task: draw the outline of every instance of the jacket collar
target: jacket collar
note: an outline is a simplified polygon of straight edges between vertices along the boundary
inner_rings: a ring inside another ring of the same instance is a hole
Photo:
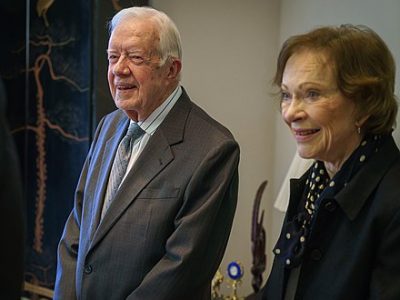
[[[373,191],[377,186],[395,160],[399,158],[399,150],[391,136],[382,146],[379,150],[354,177],[347,186],[342,189],[336,196],[336,200],[350,220],[354,220],[364,205],[366,201]]]
[[[399,158],[399,150],[391,136],[382,146],[380,149],[352,179],[347,186],[342,189],[334,198],[350,220],[354,220],[364,205],[368,198],[379,183],[382,178],[395,160]],[[290,217],[297,213],[300,198],[310,171],[312,166],[300,179],[290,179],[290,197],[287,215]]]

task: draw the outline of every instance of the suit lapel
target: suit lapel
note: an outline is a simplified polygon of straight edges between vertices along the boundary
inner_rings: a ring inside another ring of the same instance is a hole
[[[148,184],[158,174],[174,159],[170,146],[182,141],[186,121],[191,106],[188,97],[184,91],[182,95],[165,119],[150,139],[133,167],[122,184],[108,210],[94,234],[90,249],[94,247],[107,233],[129,207],[139,194]],[[103,190],[95,199],[100,199],[104,198],[104,193],[113,159],[105,158],[104,166],[97,190]],[[96,217],[97,225],[100,215],[102,201],[96,201]],[[109,141],[110,146],[105,146],[112,149],[114,154],[119,140],[115,141]],[[114,156],[109,154],[105,156]]]
[[[102,154],[101,164],[99,168],[99,175],[96,186],[94,192],[93,199],[97,199],[93,203],[92,211],[94,212],[92,215],[92,219],[90,223],[90,239],[91,241],[97,228],[99,224],[103,204],[109,176],[112,166],[116,150],[117,150],[120,141],[125,132],[129,122],[127,118],[123,118],[118,121],[115,127],[115,134],[110,137],[107,141],[105,145],[104,150]]]

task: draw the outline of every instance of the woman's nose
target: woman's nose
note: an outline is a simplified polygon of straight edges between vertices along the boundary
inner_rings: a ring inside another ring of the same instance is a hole
[[[290,101],[289,101],[282,103],[282,116],[284,120],[288,123],[293,123],[291,122],[297,121],[303,118],[304,118],[305,114],[303,101],[294,96],[293,97]]]

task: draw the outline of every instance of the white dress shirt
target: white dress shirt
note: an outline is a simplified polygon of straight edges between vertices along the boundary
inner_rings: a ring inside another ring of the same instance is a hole
[[[136,123],[146,132],[141,137],[135,140],[132,147],[132,151],[126,172],[124,177],[121,183],[125,180],[126,176],[132,168],[141,153],[147,144],[150,138],[165,118],[181,95],[183,90],[179,84],[178,86],[163,103],[150,114],[145,120]],[[131,123],[135,121],[130,120]]]

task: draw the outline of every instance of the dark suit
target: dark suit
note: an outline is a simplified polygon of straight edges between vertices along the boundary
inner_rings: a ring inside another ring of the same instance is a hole
[[[337,194],[334,199],[324,199],[316,216],[314,228],[310,236],[298,283],[296,299],[323,300],[348,300],[383,299],[391,300],[400,299],[400,153],[391,137],[382,147],[360,170],[345,188]],[[284,267],[276,258],[264,291],[264,299],[273,300],[282,299],[284,277],[286,272]],[[289,206],[285,220],[291,219],[296,212],[299,199],[308,176],[308,172],[298,180],[291,180],[291,193]],[[286,221],[281,232],[285,233]]]
[[[118,110],[103,118],[98,127],[78,184],[74,209],[68,220],[59,246],[57,275],[55,299],[86,299],[90,300],[135,299],[141,300],[152,299],[210,299],[210,281],[222,259],[230,232],[237,201],[239,148],[229,131],[212,119],[189,99],[184,91],[175,105],[151,138],[122,185],[101,223],[99,219],[107,182],[115,151],[129,123],[124,112]]]
[[[0,80],[0,213],[1,211],[0,223],[2,246],[0,281],[0,299],[20,299],[23,278],[24,246],[24,230],[25,224],[23,216],[23,207],[22,202],[23,200],[21,179],[17,154],[13,139],[9,132],[8,126],[5,116],[5,110],[6,98],[2,83]]]

